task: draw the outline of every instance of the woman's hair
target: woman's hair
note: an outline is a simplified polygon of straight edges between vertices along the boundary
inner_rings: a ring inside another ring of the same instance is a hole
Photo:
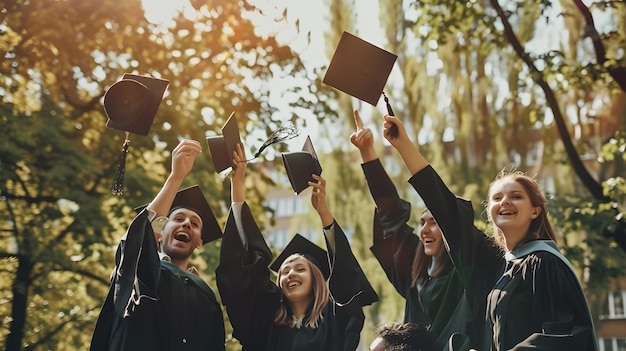
[[[432,257],[425,254],[422,240],[420,240],[417,247],[411,268],[411,287],[415,286],[419,278],[428,274],[428,269],[432,262]],[[448,255],[447,255],[445,246],[443,242],[444,239],[442,234],[442,240],[440,241],[441,249],[439,252],[443,259],[437,261],[438,263],[431,275],[435,277],[439,276],[447,272],[452,267],[452,263]],[[430,210],[425,209],[422,214]]]
[[[304,258],[311,272],[313,291],[312,290],[313,303],[307,312],[308,315],[303,322],[304,327],[317,328],[323,317],[322,314],[324,308],[329,301],[330,291],[321,270],[314,264],[304,256],[300,254],[293,254],[286,259],[283,264],[291,261],[296,258]],[[293,326],[293,315],[289,303],[286,299],[282,299],[275,316],[274,323],[285,326]],[[282,276],[282,270],[279,268],[276,283],[281,289],[282,296],[282,287],[279,282]]]
[[[519,183],[525,190],[531,202],[532,206],[541,208],[537,218],[531,220],[530,226],[527,234],[524,240],[520,244],[530,241],[539,239],[546,240],[552,240],[556,242],[556,236],[547,216],[546,199],[539,185],[535,179],[520,171],[516,170],[502,170],[490,184],[486,202],[487,209],[491,201],[491,190],[495,184],[504,181],[513,181]],[[500,229],[493,223],[494,237],[496,241],[501,247],[506,249],[506,244],[504,235]]]

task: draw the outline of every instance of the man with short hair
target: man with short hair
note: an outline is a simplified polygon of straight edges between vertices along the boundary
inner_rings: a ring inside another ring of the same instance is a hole
[[[112,276],[111,287],[103,306],[92,339],[91,350],[218,350],[225,350],[225,333],[222,309],[214,292],[193,267],[187,267],[194,250],[201,248],[203,244],[221,237],[221,230],[199,187],[195,186],[178,191],[186,175],[191,171],[195,158],[203,149],[196,140],[182,140],[172,153],[172,170],[160,191],[151,203],[140,210],[121,241],[116,254],[116,266]],[[158,249],[159,243],[167,259],[160,260]]]

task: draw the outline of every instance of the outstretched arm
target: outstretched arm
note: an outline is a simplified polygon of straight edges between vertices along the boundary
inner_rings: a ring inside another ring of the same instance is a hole
[[[233,203],[240,203],[245,201],[244,182],[245,174],[247,166],[246,158],[246,154],[243,148],[242,143],[238,143],[235,151],[232,156],[233,156],[233,166],[234,172],[231,181],[231,199]]]
[[[428,166],[428,162],[423,156],[415,145],[408,136],[403,123],[398,118],[389,115],[385,115],[384,118],[385,121],[383,125],[383,134],[387,140],[391,143],[393,147],[397,149],[411,175],[415,174]],[[398,138],[393,138],[389,136],[389,130],[395,125],[398,129]]]
[[[316,182],[309,181],[309,185],[313,187],[313,191],[311,197],[311,201],[313,206],[317,212],[324,227],[330,226],[334,221],[333,215],[332,214],[328,207],[325,190],[326,180],[320,176],[313,174],[313,178]]]
[[[197,155],[202,152],[202,148],[199,142],[194,140],[184,139],[176,146],[172,152],[172,167],[171,172],[160,191],[148,206],[148,209],[155,212],[157,217],[167,215],[178,191],[184,179],[193,167],[194,162]]]

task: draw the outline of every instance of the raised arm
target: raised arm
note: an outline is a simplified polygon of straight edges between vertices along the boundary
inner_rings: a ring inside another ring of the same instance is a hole
[[[384,116],[383,133],[384,137],[391,143],[393,147],[397,149],[407,168],[411,175],[415,174],[428,166],[429,164],[408,136],[405,128],[403,122],[393,116],[386,115]],[[396,139],[389,136],[389,131],[394,125],[396,125],[398,129],[398,135]]]
[[[172,152],[172,167],[171,172],[160,191],[148,206],[149,209],[155,212],[157,217],[167,215],[178,191],[184,179],[189,173],[193,167],[196,156],[203,151],[199,141],[184,139],[176,146]]]

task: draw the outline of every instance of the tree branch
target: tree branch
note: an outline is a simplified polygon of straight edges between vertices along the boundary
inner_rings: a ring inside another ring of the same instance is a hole
[[[605,48],[600,36],[595,26],[593,17],[588,7],[580,0],[573,0],[574,3],[579,10],[586,22],[585,32],[590,38],[592,42],[596,55],[597,62],[602,65],[607,61]],[[626,92],[626,67],[612,66],[607,68],[608,72],[624,92]]]
[[[504,32],[506,37],[516,53],[524,62],[530,70],[532,79],[541,87],[544,92],[547,101],[553,113],[559,134],[569,160],[576,174],[581,181],[594,198],[604,202],[611,200],[603,194],[602,186],[589,173],[582,162],[578,153],[573,144],[556,98],[554,93],[545,80],[542,72],[538,70],[529,54],[525,51],[519,40],[513,30],[507,16],[497,0],[489,0],[496,11],[504,27]]]

